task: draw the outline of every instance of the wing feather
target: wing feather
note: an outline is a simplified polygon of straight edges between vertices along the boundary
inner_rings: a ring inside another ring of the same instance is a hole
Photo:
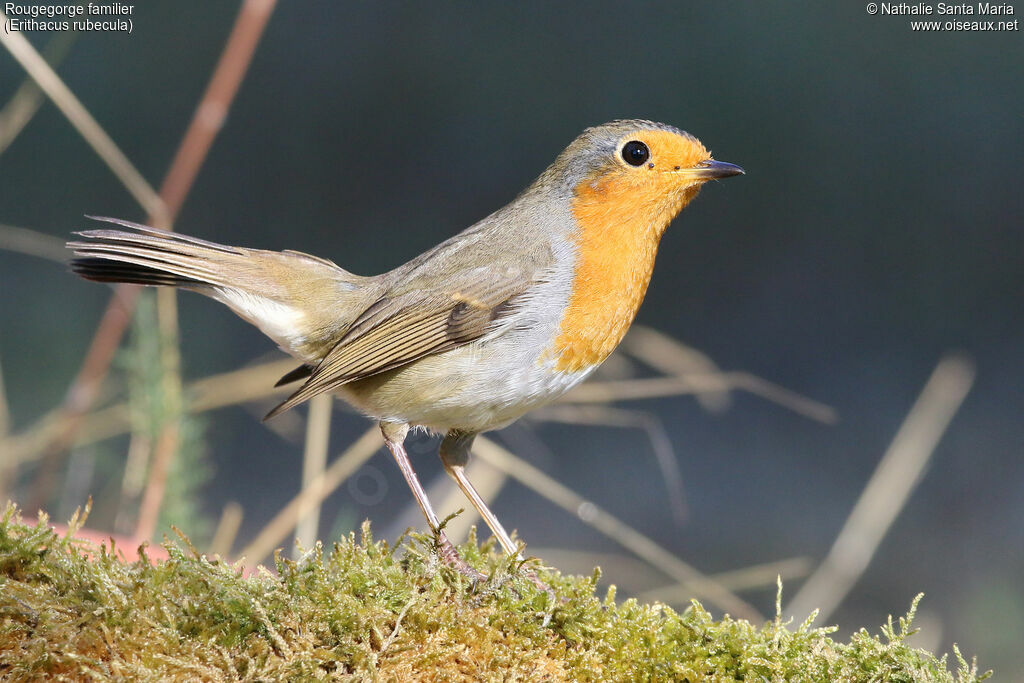
[[[514,300],[534,284],[535,269],[502,269],[494,267],[477,267],[463,271],[443,292],[427,287],[406,287],[402,293],[389,293],[367,308],[319,364],[302,387],[263,418],[268,419],[319,394],[335,390],[344,384],[401,367],[426,356],[445,352],[479,339],[498,326],[501,320],[515,310]]]

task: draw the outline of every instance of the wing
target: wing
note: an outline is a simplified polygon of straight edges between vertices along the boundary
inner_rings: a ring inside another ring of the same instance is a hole
[[[397,368],[429,355],[442,353],[479,339],[493,329],[500,320],[514,310],[516,299],[533,284],[537,268],[518,265],[514,267],[485,266],[463,270],[447,278],[446,287],[439,290],[415,277],[398,291],[392,290],[364,311],[313,371],[303,386],[264,418],[269,419],[319,394],[331,391],[346,383]]]

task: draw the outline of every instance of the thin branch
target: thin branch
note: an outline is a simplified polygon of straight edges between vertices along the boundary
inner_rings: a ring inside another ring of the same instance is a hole
[[[40,108],[44,98],[43,93],[31,78],[27,78],[18,89],[0,112],[0,154],[2,154],[18,136]],[[69,33],[61,32],[58,36],[65,36]]]
[[[668,376],[685,377],[694,374],[721,376],[721,370],[709,356],[667,335],[652,328],[635,324],[623,340],[623,350],[649,366]],[[696,399],[702,407],[711,412],[720,412],[728,408],[730,401],[730,387],[724,380],[717,389],[707,389],[696,394]]]
[[[828,424],[834,423],[837,419],[835,409],[745,372],[727,372],[723,373],[690,374],[682,377],[665,377],[584,383],[573,389],[559,400],[565,403],[607,403],[620,400],[633,400],[721,391],[723,385],[735,389],[742,389],[785,407],[808,418]]]
[[[282,376],[295,368],[297,363],[292,358],[268,362],[195,380],[188,385],[186,393],[190,400],[186,409],[195,414],[227,406],[259,400],[293,391],[294,387],[274,387],[275,382]]]
[[[825,424],[836,424],[839,418],[836,412],[832,407],[808,398],[784,387],[747,372],[739,372],[727,373],[734,389],[741,389],[766,400],[775,403],[809,419]]]
[[[322,394],[313,398],[309,404],[303,461],[302,486],[306,487],[323,475],[326,465],[329,443],[333,397],[329,394]],[[293,548],[295,560],[299,558],[300,551],[299,546],[305,549],[312,548],[317,538],[320,519],[320,505],[319,503],[305,515],[296,530],[298,544]]]
[[[59,109],[138,202],[160,224],[168,223],[166,206],[154,190],[44,59],[21,33],[2,31],[0,35],[0,41],[41,89]],[[6,26],[7,16],[0,10],[0,19]]]
[[[167,440],[177,439],[177,431],[165,430],[159,434],[154,447],[154,454],[150,464],[150,475],[139,508],[139,514],[133,537],[139,542],[150,539],[154,532],[158,521],[163,496],[176,444],[166,444]]]
[[[231,548],[233,545],[244,516],[243,506],[234,501],[229,501],[224,507],[219,521],[209,547],[210,554],[225,557],[229,556]]]
[[[153,451],[152,437],[148,430],[135,428],[132,432],[127,448],[118,504],[118,508],[114,519],[114,528],[118,533],[131,534],[138,518],[138,503],[146,482],[146,474]],[[83,430],[79,429],[79,441]]]
[[[485,437],[478,437],[473,449],[474,455],[489,462],[529,488],[615,541],[680,583],[690,583],[695,594],[738,617],[757,623],[764,619],[755,608],[649,538],[555,480],[540,470]]]
[[[973,384],[975,373],[973,363],[963,357],[947,356],[939,362],[859,498],[823,563],[802,587],[785,611],[802,619],[814,609],[819,610],[819,620],[827,619],[840,604],[866,569],[885,535],[913,492],[939,441]]]
[[[215,138],[222,126],[234,98],[247,71],[258,44],[276,4],[276,0],[244,0],[226,44],[211,79],[172,162],[170,169],[161,186],[161,194],[170,209],[172,215],[176,215],[189,192]]]
[[[8,148],[38,111],[44,100],[44,94],[32,78],[28,77],[22,83],[8,102],[0,112],[0,156]],[[60,31],[43,47],[42,56],[51,67],[56,68],[64,59],[77,37],[77,31]]]
[[[64,240],[33,230],[0,223],[0,249],[24,254],[62,263],[67,261],[67,251]]]

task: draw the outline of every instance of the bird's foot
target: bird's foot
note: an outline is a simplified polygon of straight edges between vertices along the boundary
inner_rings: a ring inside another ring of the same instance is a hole
[[[487,576],[470,565],[461,557],[455,547],[446,536],[442,533],[438,539],[438,555],[443,562],[468,578],[474,585],[486,582]]]
[[[538,575],[532,570],[521,570],[521,575],[541,591],[547,593],[553,597],[555,596],[555,592],[550,586],[540,579]]]
[[[435,541],[438,556],[445,564],[454,569],[470,580],[474,587],[482,585],[488,581],[488,575],[481,572],[473,567],[463,559],[454,545],[442,531]],[[539,577],[535,571],[519,567],[518,571],[506,577],[505,581],[514,577],[515,573],[529,581],[539,590],[549,595],[552,599],[556,599],[555,591]]]

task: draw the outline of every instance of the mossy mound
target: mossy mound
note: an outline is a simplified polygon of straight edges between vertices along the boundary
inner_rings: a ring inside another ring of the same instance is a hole
[[[558,598],[537,589],[491,547],[469,542],[461,550],[469,562],[493,577],[476,588],[434,559],[428,538],[412,536],[396,548],[372,539],[366,525],[359,540],[354,533],[326,553],[318,546],[299,562],[277,558],[276,574],[263,570],[246,577],[239,567],[206,558],[187,544],[164,543],[171,558],[154,565],[146,561],[126,562],[119,553],[55,534],[43,520],[36,526],[24,525],[11,505],[0,522],[0,678],[11,681],[64,677],[73,680],[302,680],[328,679],[431,680],[734,681],[976,681],[976,667],[956,654],[959,672],[950,673],[946,660],[906,645],[912,615],[883,627],[878,637],[861,630],[846,644],[831,640],[834,629],[811,627],[809,621],[794,628],[777,618],[760,626],[727,617],[717,622],[696,602],[684,612],[628,600],[617,604],[613,587],[602,600],[595,595],[598,573],[588,579],[539,570]]]

